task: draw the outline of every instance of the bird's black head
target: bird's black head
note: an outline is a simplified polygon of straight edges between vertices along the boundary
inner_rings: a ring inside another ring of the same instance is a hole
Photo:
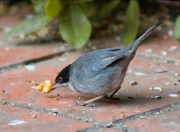
[[[58,84],[67,83],[69,81],[69,77],[70,65],[69,65],[65,67],[57,76],[55,80],[55,83],[60,83]]]

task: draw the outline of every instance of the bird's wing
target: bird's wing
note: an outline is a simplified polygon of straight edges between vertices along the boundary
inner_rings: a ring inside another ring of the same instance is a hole
[[[73,63],[71,67],[75,67],[76,71],[78,69],[83,70],[80,72],[85,71],[89,74],[96,72],[94,71],[98,71],[102,69],[103,69],[112,64],[115,64],[112,62],[115,62],[125,57],[124,52],[121,52],[125,49],[123,48],[119,48],[120,47],[116,48],[109,48],[97,50],[90,52],[79,58]],[[90,71],[93,70],[94,72]]]
[[[107,55],[103,57],[103,58],[100,62],[102,68],[104,68],[116,62],[117,60],[117,62],[121,59],[125,57],[125,55],[121,53],[123,53],[122,50],[124,49],[120,48],[116,49],[118,48],[115,49],[111,49],[107,51],[109,53],[105,54]]]

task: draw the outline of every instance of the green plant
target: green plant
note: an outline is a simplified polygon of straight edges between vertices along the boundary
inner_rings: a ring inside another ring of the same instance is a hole
[[[129,44],[133,42],[135,40],[138,30],[139,12],[139,8],[138,1],[136,0],[131,0],[128,6],[126,13],[125,26],[124,33],[122,35],[122,42],[126,43],[124,44]]]
[[[17,37],[21,35],[27,35],[36,32],[41,29],[47,25],[54,19],[58,19],[59,21],[59,29],[61,37],[67,42],[71,44],[77,49],[81,48],[88,40],[89,39],[92,32],[92,26],[91,22],[95,20],[98,21],[98,20],[102,20],[103,18],[120,4],[121,0],[117,0],[107,1],[103,2],[103,6],[99,9],[98,8],[98,12],[94,12],[94,8],[95,6],[93,2],[93,0],[65,0],[67,1],[61,0],[32,0],[36,14],[32,19],[28,19],[21,23],[16,27],[8,33],[6,34],[5,39],[7,39]],[[126,44],[131,44],[129,43],[133,42],[137,35],[139,25],[138,24],[140,13],[139,5],[137,0],[130,0],[127,7],[125,17],[126,18],[124,22],[124,30],[121,36],[121,40]],[[179,29],[180,23],[180,17],[178,17],[176,23],[176,27],[174,31],[174,36],[178,39],[180,39],[180,33],[178,29]]]
[[[176,22],[175,23],[174,33],[174,37],[179,40],[180,40],[180,14],[177,18]]]

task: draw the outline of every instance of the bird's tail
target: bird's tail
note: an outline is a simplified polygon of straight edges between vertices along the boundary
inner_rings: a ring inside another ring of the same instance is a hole
[[[136,51],[142,41],[150,34],[155,30],[153,29],[156,29],[159,25],[163,23],[163,19],[162,21],[160,21],[156,24],[151,27],[143,34],[130,45],[127,47],[133,52],[128,53],[130,54],[135,51]]]

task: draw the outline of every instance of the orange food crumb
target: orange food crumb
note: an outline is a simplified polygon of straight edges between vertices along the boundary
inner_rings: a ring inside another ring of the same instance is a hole
[[[52,91],[52,87],[53,85],[52,81],[48,80],[46,80],[46,81],[42,83],[38,86],[37,87],[36,89],[41,92],[44,93],[48,93]]]

